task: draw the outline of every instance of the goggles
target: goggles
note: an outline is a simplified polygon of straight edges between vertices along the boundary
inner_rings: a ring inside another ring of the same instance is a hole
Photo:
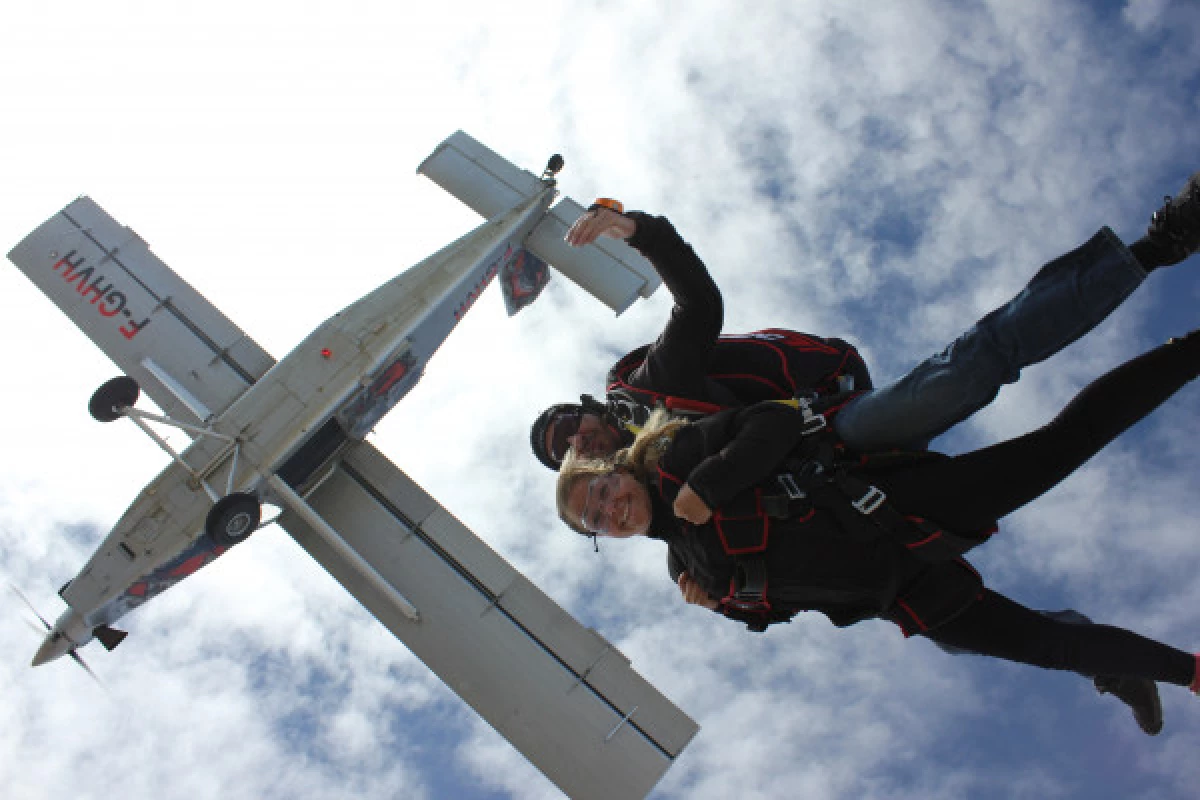
[[[604,476],[597,476],[589,480],[583,509],[581,513],[580,524],[583,529],[593,534],[611,534],[614,528],[614,513],[613,500],[619,487],[619,476],[612,474]]]
[[[581,409],[563,412],[555,416],[551,430],[549,454],[551,459],[561,464],[570,446],[569,438],[573,436],[578,432],[584,413]]]

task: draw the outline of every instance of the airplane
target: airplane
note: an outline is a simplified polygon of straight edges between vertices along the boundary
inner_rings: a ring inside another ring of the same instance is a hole
[[[112,623],[211,562],[266,524],[277,523],[440,678],[566,794],[574,798],[643,798],[697,733],[698,725],[636,672],[623,654],[557,605],[364,439],[379,420],[413,388],[439,346],[498,274],[518,308],[535,297],[549,263],[620,314],[660,285],[652,266],[627,245],[607,239],[579,250],[566,245],[562,236],[584,209],[568,197],[558,201],[555,176],[564,163],[555,155],[540,176],[517,167],[460,130],[442,142],[417,170],[486,218],[477,228],[330,317],[278,363],[150,251],[145,242],[87,197],[79,197],[17,244],[7,257],[107,354],[124,373],[96,390],[88,409],[99,422],[129,418],[172,458],[168,466],[143,489],[80,571],[58,593],[67,605],[32,658],[34,667],[68,654],[86,668],[77,651],[94,639],[110,651],[126,637]],[[181,429],[192,441],[177,452],[155,428],[159,424]],[[164,412],[158,415],[135,407],[142,391]],[[281,510],[274,519],[262,521],[264,503]]]

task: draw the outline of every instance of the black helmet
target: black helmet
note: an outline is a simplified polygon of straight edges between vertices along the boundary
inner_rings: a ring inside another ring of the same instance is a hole
[[[552,423],[561,415],[581,415],[585,412],[583,406],[570,403],[562,403],[550,407],[543,411],[535,420],[531,428],[530,441],[531,447],[538,460],[550,469],[557,471],[561,465],[560,460],[554,459],[546,447],[546,434]]]
[[[535,456],[548,468],[557,471],[561,465],[561,458],[556,458],[546,448],[546,433],[549,428],[559,417],[570,415],[579,418],[586,413],[594,414],[624,430],[609,414],[607,407],[590,395],[581,395],[579,404],[567,403],[557,404],[546,409],[536,418],[531,428],[530,443]],[[565,436],[555,436],[560,440],[559,445],[565,444]],[[564,456],[566,447],[561,447]]]

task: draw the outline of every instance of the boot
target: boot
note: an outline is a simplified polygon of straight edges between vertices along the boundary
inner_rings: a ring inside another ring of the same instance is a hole
[[[1138,726],[1148,735],[1157,735],[1163,727],[1163,717],[1159,695],[1156,683],[1148,679],[1120,676],[1098,676],[1094,678],[1095,688],[1102,694],[1111,693],[1131,708]]]
[[[1143,242],[1148,245],[1147,250],[1152,251],[1159,266],[1167,266],[1181,262],[1200,248],[1200,171],[1193,174],[1174,198],[1167,197],[1162,208],[1154,213]]]

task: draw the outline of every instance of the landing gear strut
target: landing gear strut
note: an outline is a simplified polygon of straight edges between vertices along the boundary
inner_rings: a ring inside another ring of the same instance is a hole
[[[141,392],[137,382],[129,376],[119,376],[103,384],[93,395],[89,403],[89,411],[94,418],[102,422],[110,422],[126,415],[155,441],[202,486],[214,503],[206,518],[205,531],[216,544],[227,547],[241,542],[258,528],[261,518],[261,508],[257,495],[246,492],[232,492],[237,466],[239,443],[234,437],[144,412],[133,408]],[[207,436],[228,442],[225,450],[215,456],[209,466],[198,471],[190,465],[160,436],[145,424],[148,419],[171,425],[200,436]],[[226,494],[223,498],[205,481],[204,474],[231,453],[232,457]]]

